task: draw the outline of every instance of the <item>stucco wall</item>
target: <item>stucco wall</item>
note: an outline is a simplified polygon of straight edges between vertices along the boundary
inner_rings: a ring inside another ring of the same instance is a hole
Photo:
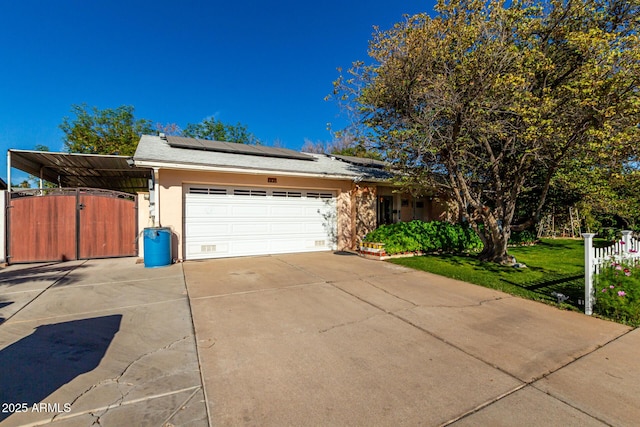
[[[144,243],[143,232],[144,228],[153,226],[153,223],[150,219],[149,214],[149,193],[138,193],[137,202],[138,212],[137,210],[138,220],[138,256],[143,258],[144,254]]]
[[[176,243],[172,256],[178,259],[183,259],[183,205],[184,201],[183,186],[189,184],[236,186],[252,186],[266,188],[317,189],[337,192],[338,228],[338,239],[337,246],[339,250],[349,249],[353,247],[352,236],[353,225],[351,216],[345,213],[351,212],[351,200],[350,193],[353,183],[349,180],[338,180],[284,176],[273,174],[265,175],[175,170],[169,169],[160,169],[158,177],[160,210],[159,215],[160,227],[171,227]],[[270,177],[276,179],[276,183],[268,182]]]

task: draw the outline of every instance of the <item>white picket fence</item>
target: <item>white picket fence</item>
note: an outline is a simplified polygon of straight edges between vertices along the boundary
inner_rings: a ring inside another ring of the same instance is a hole
[[[620,262],[624,261],[633,264],[640,262],[640,241],[632,237],[632,231],[626,230],[622,230],[622,239],[610,246],[602,248],[593,248],[593,241],[594,233],[583,233],[585,252],[585,293],[584,310],[586,315],[591,315],[593,311],[594,293],[593,283],[595,275],[599,273],[602,267],[608,265],[612,262]]]

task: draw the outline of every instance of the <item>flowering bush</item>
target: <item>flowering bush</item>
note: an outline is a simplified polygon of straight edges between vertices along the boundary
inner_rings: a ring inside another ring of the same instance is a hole
[[[619,262],[613,259],[608,266],[602,268],[601,272],[595,278],[595,300],[594,311],[599,314],[613,320],[633,326],[640,326],[640,264],[633,266],[626,262]]]

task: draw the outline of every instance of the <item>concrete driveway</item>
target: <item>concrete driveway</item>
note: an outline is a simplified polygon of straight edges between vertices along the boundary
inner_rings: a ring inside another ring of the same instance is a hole
[[[350,255],[317,253],[191,262],[183,265],[191,303],[211,425],[428,425],[520,425],[539,426],[636,425],[640,417],[640,368],[636,360],[640,342],[639,330],[536,303],[477,286]]]
[[[480,287],[350,255],[317,253],[190,262],[149,270],[132,258],[14,266],[0,270],[0,406],[0,426],[86,426],[351,425],[637,425],[640,414],[639,330],[531,302]]]
[[[9,266],[0,271],[0,406],[0,426],[33,426],[37,425],[68,426],[204,426],[208,423],[188,299],[181,264],[159,269],[146,269],[132,258]]]

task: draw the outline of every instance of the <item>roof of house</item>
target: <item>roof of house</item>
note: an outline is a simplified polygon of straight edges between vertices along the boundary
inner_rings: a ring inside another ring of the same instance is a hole
[[[321,154],[303,153],[282,148],[256,146],[171,136],[167,137],[143,135],[134,154],[134,160],[137,166],[182,169],[189,169],[253,173],[282,173],[292,175],[321,177],[337,179],[346,179],[358,181],[382,181],[391,178],[391,174],[377,166],[371,167],[359,161],[349,161],[348,156],[337,157]]]
[[[364,166],[383,169],[387,167],[389,164],[383,161],[370,158],[359,157],[349,156],[344,155],[332,154],[331,156],[346,162],[359,165]]]

